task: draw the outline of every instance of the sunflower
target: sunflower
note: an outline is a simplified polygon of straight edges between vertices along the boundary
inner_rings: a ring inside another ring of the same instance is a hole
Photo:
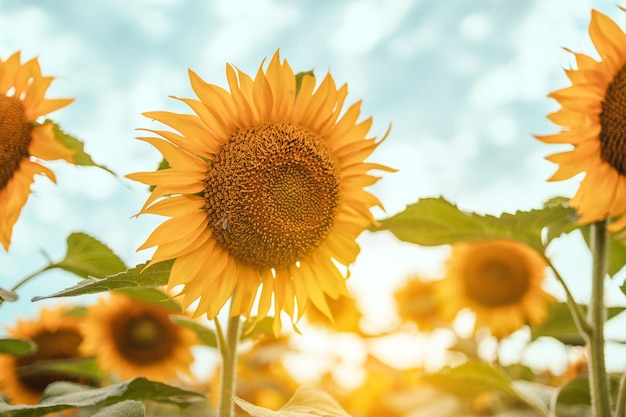
[[[558,164],[558,168],[550,181],[565,180],[585,171],[585,174],[575,195],[569,204],[576,208],[579,216],[579,223],[586,224],[612,217],[619,218],[608,227],[613,231],[623,229],[626,225],[626,113],[624,105],[626,101],[626,35],[612,20],[600,12],[593,10],[588,32],[601,59],[597,61],[589,56],[574,52],[577,68],[566,70],[571,86],[553,92],[548,96],[558,101],[562,107],[547,117],[554,123],[564,128],[557,134],[536,137],[544,143],[573,144],[573,149],[548,156],[546,159]]]
[[[325,299],[348,295],[343,276],[336,264],[350,265],[359,253],[356,237],[374,221],[369,208],[382,205],[378,199],[363,189],[379,180],[367,173],[373,169],[390,170],[385,166],[363,162],[381,143],[374,138],[366,138],[372,123],[371,117],[359,123],[360,101],[342,111],[347,94],[346,84],[338,88],[329,73],[315,90],[316,80],[312,75],[304,75],[299,84],[288,63],[276,52],[264,72],[261,65],[254,79],[227,64],[226,71],[230,91],[205,82],[193,72],[189,73],[192,88],[200,100],[182,99],[196,114],[150,112],[144,114],[178,131],[144,129],[162,138],[141,137],[161,152],[171,168],[152,172],[130,174],[129,178],[155,187],[139,214],[149,213],[171,217],[155,229],[140,249],[156,247],[151,264],[175,258],[168,284],[170,289],[181,285],[182,306],[186,309],[196,300],[195,317],[204,314],[211,320],[231,298],[231,314],[249,317],[258,294],[257,320],[266,317],[273,301],[274,307],[274,333],[281,329],[280,312],[284,311],[295,321],[301,317],[309,301],[327,316],[332,315]]]
[[[437,288],[439,281],[427,280],[423,280],[417,275],[411,275],[403,287],[394,292],[394,297],[398,314],[403,321],[412,322],[418,325],[420,331],[431,331],[443,325],[449,324],[450,320],[445,317],[442,311],[442,302],[439,298]]]
[[[476,314],[476,327],[487,326],[495,337],[503,337],[520,328],[527,323],[538,323],[545,319],[547,312],[547,303],[555,300],[552,296],[543,291],[541,287],[545,277],[546,261],[536,250],[520,242],[503,239],[493,239],[481,241],[456,243],[452,245],[452,251],[447,263],[446,275],[439,287],[440,296],[446,301],[442,305],[445,314],[451,317],[464,308],[468,308]]]
[[[196,342],[195,334],[191,330],[175,325],[168,316],[177,312],[170,309],[153,303],[137,300],[118,293],[110,293],[109,297],[100,299],[96,304],[88,308],[87,314],[83,327],[84,341],[81,347],[83,353],[96,356],[100,369],[119,375],[123,380],[141,376],[153,380],[166,382],[175,378],[178,373],[190,373],[189,367],[194,360],[191,348]]]
[[[308,306],[305,315],[307,319],[311,324],[327,327],[335,330],[339,332],[350,332],[360,334],[361,332],[359,325],[362,315],[356,303],[355,299],[349,296],[341,296],[336,299],[325,297],[332,315],[332,320],[329,318],[313,305]]]
[[[70,359],[82,357],[79,347],[83,339],[80,328],[81,318],[67,314],[64,308],[54,310],[42,309],[37,320],[21,320],[17,322],[14,328],[6,329],[9,337],[29,339],[36,343],[36,352],[22,356],[0,355],[0,387],[5,395],[12,403],[35,404],[39,401],[42,394],[47,385],[56,381],[87,382],[73,376],[51,371],[42,371],[32,372],[32,366],[49,360]]]
[[[38,118],[71,103],[74,99],[45,99],[44,96],[54,77],[43,77],[36,57],[21,65],[20,52],[16,52],[5,61],[0,60],[0,242],[6,251],[9,247],[13,228],[30,193],[30,188],[36,174],[42,174],[55,181],[54,173],[34,159],[45,160],[63,159],[73,163],[73,150],[67,148],[55,138],[52,122],[36,123]]]

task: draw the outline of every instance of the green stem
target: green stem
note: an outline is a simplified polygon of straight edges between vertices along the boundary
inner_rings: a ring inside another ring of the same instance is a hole
[[[624,373],[620,379],[619,390],[617,399],[617,403],[615,417],[626,417],[626,373]]]
[[[227,330],[226,334],[226,338],[218,336],[218,344],[222,358],[222,368],[220,392],[219,396],[218,417],[233,417],[234,413],[233,397],[235,388],[237,355],[237,346],[239,338],[240,328],[240,316],[237,315],[229,318]],[[219,334],[223,333],[220,330]]]
[[[565,291],[568,307],[574,322],[580,334],[584,337],[590,335],[592,331],[592,326],[585,315],[579,304],[576,302],[565,281],[558,271],[549,259],[544,256],[544,257],[555,276]]]
[[[32,273],[24,278],[12,287],[10,291],[15,292],[21,287],[27,283],[38,275],[54,267],[54,264],[50,264],[45,267],[37,271]],[[2,304],[4,300],[0,298],[0,305]]]
[[[592,405],[595,417],[611,416],[607,373],[606,372],[604,352],[604,326],[606,319],[606,309],[604,305],[604,281],[607,274],[608,258],[608,233],[606,228],[607,222],[603,220],[593,224],[591,228],[591,249],[593,258],[591,298],[588,313],[588,321],[592,327],[591,332],[587,335],[586,340],[589,350],[589,374]]]
[[[222,328],[221,324],[216,316],[213,320],[216,328],[217,342],[218,349],[223,361],[225,354],[228,349]]]

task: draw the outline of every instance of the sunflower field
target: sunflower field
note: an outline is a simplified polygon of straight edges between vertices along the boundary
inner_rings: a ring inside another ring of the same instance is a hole
[[[540,203],[498,212],[475,209],[450,197],[450,190],[421,192],[423,179],[412,167],[440,158],[451,163],[431,175],[454,183],[479,179],[480,165],[466,166],[463,174],[448,176],[466,152],[495,160],[503,174],[492,173],[480,184],[496,183],[520,163],[518,154],[469,147],[466,135],[443,146],[415,139],[414,146],[396,146],[394,114],[417,132],[421,118],[394,104],[395,96],[377,97],[392,108],[382,126],[375,124],[366,99],[354,98],[350,75],[361,81],[370,69],[353,66],[326,69],[327,61],[300,69],[298,48],[267,47],[251,71],[231,58],[218,64],[221,72],[182,68],[182,78],[146,60],[140,76],[123,88],[150,99],[137,106],[135,93],[113,97],[100,78],[114,66],[90,64],[89,47],[79,54],[86,71],[77,81],[106,99],[105,111],[93,113],[89,101],[56,93],[58,83],[72,84],[72,74],[48,74],[45,36],[21,36],[29,30],[0,16],[0,32],[12,40],[0,44],[0,363],[0,416],[379,417],[459,416],[626,417],[626,381],[623,266],[626,262],[626,34],[618,18],[579,4],[591,50],[578,53],[576,37],[564,48],[569,60],[559,87],[543,91],[547,126],[540,132],[515,125],[541,153],[532,157],[549,164],[551,176],[515,195]],[[184,24],[166,29],[178,2],[135,2],[122,8],[136,25],[154,36],[186,29]],[[9,1],[11,16],[32,21],[33,32],[43,33],[46,13],[74,15],[78,3],[18,5]],[[406,14],[419,9],[414,2],[391,2],[379,10],[373,3],[353,1],[347,17],[393,12],[393,18],[414,29]],[[474,42],[488,37],[487,16],[476,12],[465,17],[460,30]],[[438,87],[420,97],[441,126],[449,125],[454,108],[438,103]],[[236,35],[216,30],[209,46],[222,39],[226,57],[238,57]],[[354,57],[374,29],[365,26],[351,46],[333,46]],[[254,17],[237,28],[252,46],[261,33]],[[90,139],[74,132],[94,123],[117,132]],[[268,22],[297,7],[278,1],[267,7]],[[302,56],[319,58],[304,26],[299,32],[307,46]],[[115,44],[130,62],[142,52],[124,45],[124,35]],[[396,209],[397,193],[386,187],[402,177],[403,206]],[[26,53],[19,43],[39,39],[40,55]],[[514,181],[495,188],[493,201],[503,201]],[[75,46],[63,28],[58,28],[66,55]],[[241,12],[222,3],[211,9],[216,15]],[[181,56],[197,54],[196,48],[176,44]],[[416,80],[409,67],[409,79],[428,92],[428,80]],[[397,38],[391,51],[410,54]],[[142,110],[131,116],[122,111],[127,103]],[[155,70],[158,84],[141,84]],[[364,239],[380,239],[376,249],[364,244]],[[94,7],[106,10],[112,3],[98,1]],[[248,4],[255,16],[265,6]],[[406,84],[394,92],[413,95]],[[105,32],[115,38],[125,26]],[[478,124],[489,124],[490,108]],[[94,32],[108,26],[93,20]],[[132,118],[133,131],[121,127]],[[59,231],[66,218],[71,230]],[[429,43],[422,35],[415,48]],[[64,200],[54,195],[67,187]]]

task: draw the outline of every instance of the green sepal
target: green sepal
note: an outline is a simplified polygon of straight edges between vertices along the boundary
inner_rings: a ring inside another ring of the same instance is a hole
[[[274,330],[273,332],[274,317],[265,317],[257,322],[255,323],[257,317],[252,317],[243,323],[242,322],[241,338],[242,340],[249,339],[262,335],[269,336],[273,338],[275,337]]]
[[[301,88],[302,82],[305,76],[313,76],[314,78],[314,71],[312,70],[307,70],[309,71],[304,71],[300,72],[295,75],[296,86],[296,90],[295,94],[297,98]]]
[[[171,168],[170,167],[169,163],[164,157],[159,164],[157,168],[157,171],[167,169]],[[149,185],[149,191],[152,192],[156,187],[155,185],[151,185],[150,187]]]

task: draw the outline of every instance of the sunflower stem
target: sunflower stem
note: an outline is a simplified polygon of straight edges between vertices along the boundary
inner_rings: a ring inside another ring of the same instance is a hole
[[[24,278],[12,287],[10,291],[15,292],[21,287],[40,274],[52,268],[54,264],[50,264],[45,267],[30,274]],[[0,306],[4,301],[1,297],[0,300]]]
[[[615,417],[626,417],[626,372],[624,372],[620,380],[616,408]]]
[[[579,304],[576,302],[565,281],[556,268],[548,258],[544,256],[545,260],[547,261],[550,268],[561,285],[564,289],[569,310],[577,329],[581,336],[585,337],[591,334],[592,330],[592,326],[585,315]]]
[[[217,317],[216,316],[213,320],[216,328],[216,330],[218,349],[223,361],[225,353],[227,349],[227,346],[222,327]]]
[[[237,346],[239,338],[240,328],[240,316],[236,315],[229,318],[226,334],[226,338],[224,338],[220,328],[218,335],[218,344],[222,359],[222,369],[219,402],[218,417],[232,417],[234,414],[234,405],[233,398],[235,389],[236,375],[237,351]]]
[[[611,416],[609,395],[608,380],[605,364],[604,349],[604,326],[606,319],[606,309],[604,305],[604,281],[607,274],[608,260],[608,243],[607,220],[602,220],[593,224],[591,228],[592,278],[591,298],[588,311],[588,320],[592,327],[590,334],[586,334],[586,341],[589,348],[589,374],[592,408],[596,417]]]

